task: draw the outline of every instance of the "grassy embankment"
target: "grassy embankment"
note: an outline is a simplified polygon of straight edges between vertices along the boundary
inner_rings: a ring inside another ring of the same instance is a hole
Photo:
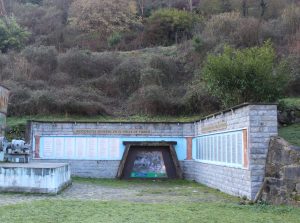
[[[280,128],[279,129],[279,136],[283,137],[286,140],[290,143],[297,146],[300,146],[300,123],[296,123],[298,124],[293,124],[288,126],[284,126]],[[297,98],[287,98],[280,101],[284,102],[284,106],[288,109],[296,109],[300,110],[300,99],[299,97]],[[300,117],[300,112],[298,111],[299,114],[295,114],[299,117]]]

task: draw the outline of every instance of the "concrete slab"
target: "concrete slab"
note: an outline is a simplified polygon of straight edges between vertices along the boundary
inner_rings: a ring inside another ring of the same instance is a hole
[[[0,192],[16,192],[37,193],[58,194],[62,190],[71,184],[71,174],[70,165],[65,163],[30,163],[26,164],[12,163],[0,163]]]
[[[0,161],[0,169],[1,167],[8,168],[38,168],[49,169],[62,167],[68,165],[67,163],[35,163],[1,163]]]

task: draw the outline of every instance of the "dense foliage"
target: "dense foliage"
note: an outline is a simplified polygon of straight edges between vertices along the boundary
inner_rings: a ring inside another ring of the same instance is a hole
[[[293,0],[268,0],[261,4],[256,0],[111,0],[0,0],[5,5],[5,10],[0,8],[0,14],[7,15],[0,18],[0,51],[0,82],[12,89],[9,110],[10,115],[50,114],[119,115],[145,114],[150,115],[187,115],[192,113],[203,114],[231,105],[246,101],[273,101],[278,98],[292,96],[297,98],[300,94],[300,2]],[[264,45],[267,40],[270,44]]]
[[[236,50],[230,47],[226,46],[223,53],[219,55],[209,55],[203,71],[203,75],[208,88],[211,93],[220,99],[225,106],[232,106],[237,103],[252,102],[273,102],[282,96],[283,91],[289,79],[289,71],[285,69],[284,63],[283,63],[276,67],[275,53],[269,41],[261,47],[253,47],[240,50]]]
[[[2,53],[6,53],[9,49],[14,49],[18,50],[24,46],[24,43],[29,35],[29,33],[19,26],[19,25],[13,17],[6,17],[8,18],[4,18],[0,19],[0,49]]]
[[[153,45],[170,45],[189,39],[192,35],[193,27],[196,21],[195,15],[186,11],[179,10],[175,9],[161,9],[156,11],[149,17],[147,22],[145,26],[145,40],[148,44]]]

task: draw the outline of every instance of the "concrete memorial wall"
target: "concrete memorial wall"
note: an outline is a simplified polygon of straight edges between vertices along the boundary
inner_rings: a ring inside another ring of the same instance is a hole
[[[247,196],[250,200],[254,198],[263,181],[266,156],[270,137],[277,135],[277,106],[265,104],[244,104],[207,117],[197,122],[183,123],[91,123],[69,122],[49,122],[29,121],[28,136],[34,152],[33,161],[42,162],[67,162],[71,163],[72,174],[77,176],[86,177],[111,178],[116,177],[125,149],[126,142],[173,142],[175,151],[185,178],[193,180],[236,196]]]

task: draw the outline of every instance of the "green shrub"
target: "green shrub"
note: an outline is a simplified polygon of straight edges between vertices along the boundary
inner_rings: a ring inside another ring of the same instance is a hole
[[[42,71],[48,75],[54,71],[57,67],[58,61],[57,63],[57,59],[58,53],[54,46],[47,46],[31,47],[32,46],[25,48],[22,53],[25,57],[30,63],[35,65],[41,67]]]
[[[13,49],[19,50],[20,49],[24,46],[24,43],[29,36],[29,33],[26,31],[21,27],[19,25],[14,17],[5,17],[0,19],[0,51],[5,54],[8,50]]]
[[[118,33],[113,33],[108,39],[108,43],[110,47],[114,47],[120,43],[122,38],[122,35],[121,34],[117,32]]]
[[[63,54],[60,54],[58,58],[59,66],[59,70],[70,75],[75,78],[89,78],[98,77],[104,74],[109,73],[120,63],[120,59],[119,59],[117,54],[113,53],[92,53],[89,51],[85,51],[76,49],[72,49]]]
[[[167,114],[171,114],[172,109],[173,111],[173,106],[167,93],[163,87],[155,85],[150,85],[144,87],[140,89],[130,97],[129,102],[129,106],[130,110],[134,113],[152,115]]]
[[[203,77],[210,92],[221,100],[224,106],[226,107],[245,102],[274,102],[281,97],[285,86],[288,82],[289,71],[286,68],[284,62],[280,66],[276,66],[275,53],[273,48],[270,42],[266,42],[262,47],[256,47],[239,50],[236,50],[227,46],[222,54],[216,56],[214,55],[209,55],[202,72]]]
[[[193,42],[192,43],[195,51],[200,52],[204,44],[204,43],[201,37],[200,36],[196,36],[193,38]]]
[[[141,73],[142,68],[144,64],[138,60],[134,59],[129,59],[127,60],[126,60],[118,66],[112,71],[112,74],[116,81],[115,83],[116,83],[122,93],[122,94],[125,98],[134,92],[139,88]]]
[[[169,45],[180,42],[185,39],[191,38],[192,34],[193,27],[196,20],[193,14],[183,10],[171,9],[161,9],[154,12],[148,19],[145,26],[144,41],[150,45]]]

